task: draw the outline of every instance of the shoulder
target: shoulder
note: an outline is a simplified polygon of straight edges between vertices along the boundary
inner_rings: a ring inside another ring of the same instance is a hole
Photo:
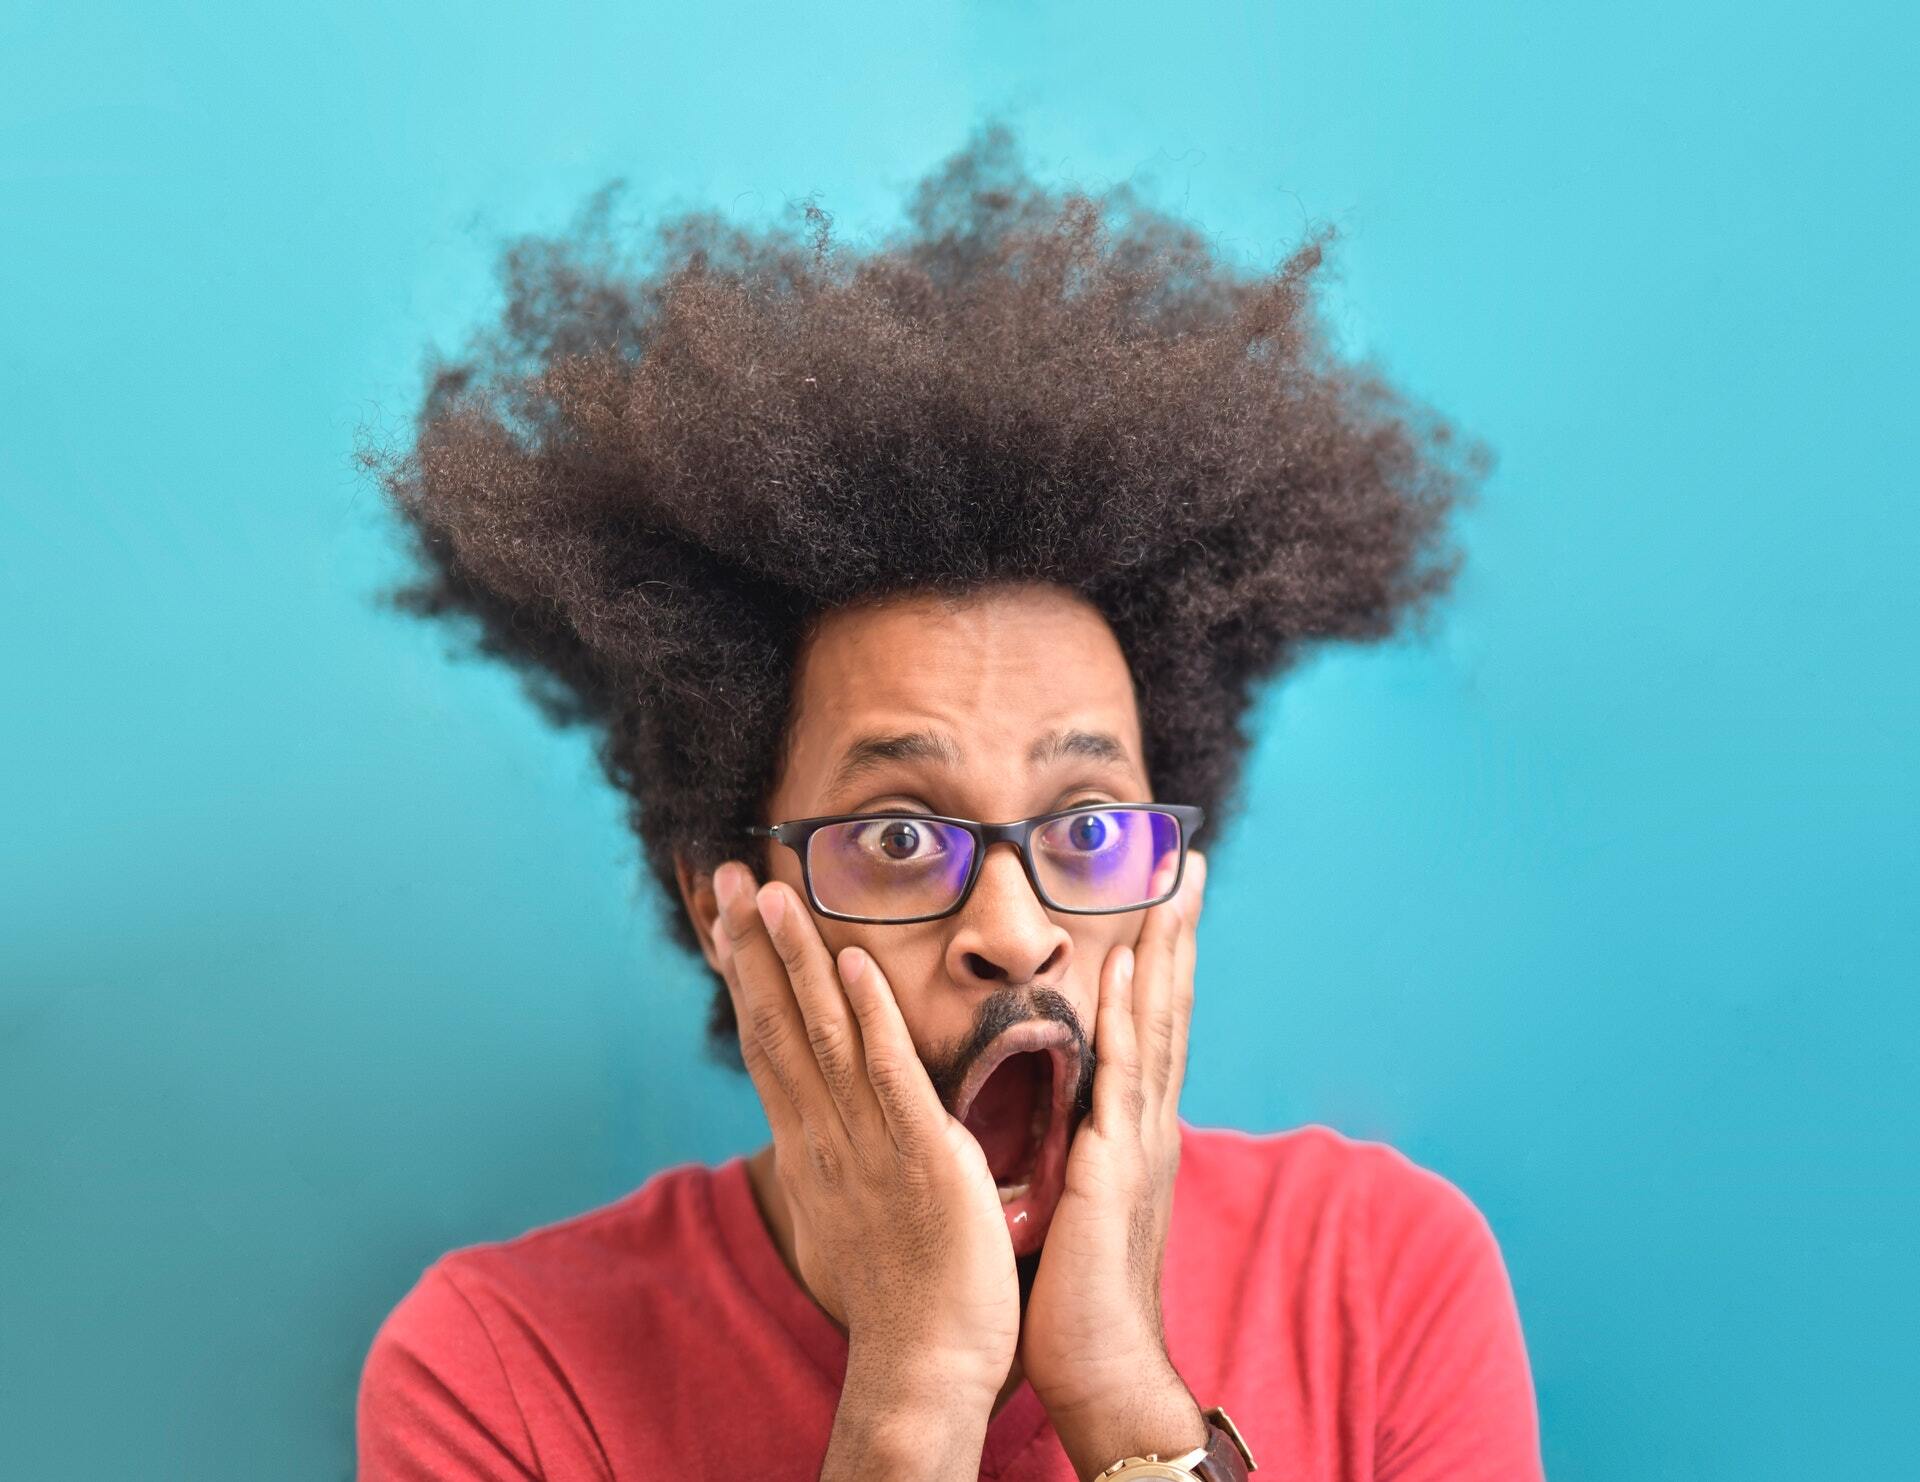
[[[458,1447],[443,1458],[489,1478],[497,1471],[475,1459],[485,1454],[503,1477],[534,1469],[534,1445],[525,1408],[527,1376],[550,1364],[593,1354],[614,1329],[646,1324],[648,1311],[687,1264],[681,1257],[690,1245],[709,1244],[712,1168],[686,1164],[655,1175],[636,1190],[608,1204],[507,1238],[454,1248],[433,1260],[381,1322],[364,1360],[358,1390],[357,1423],[364,1475],[400,1474],[380,1461],[402,1455],[412,1464],[439,1454],[430,1448]]]
[[[1287,1300],[1275,1322],[1312,1295],[1297,1288],[1321,1276],[1340,1287],[1339,1307],[1366,1313],[1361,1348],[1373,1400],[1377,1471],[1423,1482],[1501,1482],[1541,1476],[1535,1398],[1517,1309],[1501,1251],[1484,1214],[1454,1182],[1383,1142],[1349,1137],[1326,1126],[1310,1125],[1270,1135],[1183,1127],[1181,1185],[1210,1219],[1218,1210],[1237,1227],[1243,1242],[1279,1269]]]
[[[359,1376],[355,1418],[359,1476],[376,1479],[435,1474],[463,1466],[479,1478],[519,1478],[538,1472],[531,1433],[489,1329],[450,1273],[444,1256],[426,1270],[380,1324],[367,1353]]]
[[[1457,1325],[1497,1328],[1511,1325],[1513,1304],[1502,1254],[1488,1219],[1457,1184],[1384,1142],[1351,1137],[1329,1127],[1312,1124],[1269,1135],[1183,1126],[1180,1192],[1213,1223],[1239,1233],[1239,1245],[1285,1264],[1339,1269],[1351,1292],[1362,1294],[1375,1314],[1382,1349],[1391,1350],[1397,1334],[1414,1333],[1443,1307]]]
[[[1384,1142],[1352,1137],[1319,1123],[1263,1134],[1183,1125],[1181,1180],[1214,1207],[1270,1212],[1276,1201],[1303,1213],[1311,1207],[1319,1220],[1330,1214],[1346,1216],[1367,1231],[1395,1240],[1412,1234],[1491,1239],[1491,1232],[1476,1206],[1456,1184]]]
[[[445,1316],[458,1300],[484,1324],[509,1311],[522,1319],[604,1309],[611,1301],[643,1299],[661,1281],[685,1276],[689,1249],[710,1250],[715,1217],[713,1189],[718,1170],[699,1164],[685,1164],[657,1172],[634,1190],[607,1204],[530,1229],[510,1238],[474,1243],[452,1249],[434,1261],[388,1320],[406,1325],[426,1316]]]
[[[496,1301],[522,1306],[573,1303],[582,1298],[605,1300],[616,1284],[637,1292],[646,1292],[654,1278],[683,1271],[682,1252],[689,1246],[710,1247],[714,1217],[713,1184],[717,1170],[701,1164],[684,1164],[655,1173],[637,1188],[607,1204],[533,1228],[510,1238],[466,1245],[445,1253],[429,1268],[481,1309]]]

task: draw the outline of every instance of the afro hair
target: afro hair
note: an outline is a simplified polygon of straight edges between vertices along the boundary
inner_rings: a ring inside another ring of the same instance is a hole
[[[690,952],[699,945],[678,898],[675,858],[699,872],[744,853],[740,841],[778,780],[796,655],[813,619],[829,608],[915,588],[960,596],[1001,581],[1045,581],[1082,593],[1109,621],[1133,671],[1153,794],[1204,806],[1215,834],[1234,809],[1253,691],[1319,641],[1384,639],[1447,587],[1458,564],[1448,518],[1492,465],[1490,450],[1332,349],[1312,290],[1332,229],[1318,227],[1270,272],[1244,272],[1219,258],[1199,231],[1143,203],[1131,186],[1051,193],[1030,179],[1007,126],[991,122],[914,186],[903,231],[861,252],[834,238],[831,217],[809,199],[757,233],[700,210],[657,221],[651,233],[615,227],[618,182],[597,193],[564,234],[512,240],[501,257],[505,307],[457,359],[433,362],[411,439],[399,447],[364,442],[359,453],[408,531],[418,570],[382,598],[402,612],[455,624],[478,652],[509,664],[551,723],[588,726],[664,897],[666,930]],[[716,1057],[738,1063],[730,1001],[717,977],[708,1028]]]

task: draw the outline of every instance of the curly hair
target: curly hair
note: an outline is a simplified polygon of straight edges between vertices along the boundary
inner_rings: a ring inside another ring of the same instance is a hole
[[[510,665],[549,722],[588,727],[664,897],[666,931],[693,953],[699,942],[678,901],[675,855],[697,871],[742,856],[741,829],[760,817],[781,765],[796,654],[824,610],[911,589],[963,596],[999,582],[1045,581],[1079,592],[1106,617],[1130,663],[1154,795],[1203,805],[1215,834],[1234,811],[1253,690],[1317,641],[1382,639],[1448,586],[1459,564],[1447,521],[1492,464],[1490,450],[1332,349],[1312,290],[1332,228],[1316,228],[1270,273],[1237,270],[1195,229],[1145,204],[1130,185],[1051,193],[1032,180],[1004,123],[988,122],[912,189],[903,232],[853,251],[811,199],[756,233],[699,210],[658,221],[650,234],[614,225],[620,182],[601,189],[563,234],[515,238],[502,252],[503,311],[457,359],[434,361],[410,442],[359,448],[409,533],[419,569],[381,597],[392,608],[456,625],[477,651]],[[730,1002],[717,977],[707,1028],[715,1057],[739,1063]]]

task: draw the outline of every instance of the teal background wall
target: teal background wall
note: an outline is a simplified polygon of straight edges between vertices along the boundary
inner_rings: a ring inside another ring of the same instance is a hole
[[[1554,1478],[1794,1479],[1894,1474],[1909,1467],[1917,1297],[1916,604],[1913,26],[1906,7],[1704,3],[810,5],[13,3],[0,32],[0,1470],[25,1478],[347,1478],[358,1365],[378,1320],[436,1253],[603,1203],[670,1162],[724,1157],[764,1135],[749,1087],[697,1057],[702,980],[662,943],[618,809],[581,739],[546,732],[507,675],[448,661],[440,635],[373,607],[400,548],[349,460],[356,428],[409,415],[424,347],[451,346],[490,305],[497,238],[562,225],[590,188],[624,173],[641,203],[713,206],[755,222],[812,190],[850,232],[890,227],[903,190],[992,109],[1008,115],[1042,177],[1096,187],[1133,176],[1250,261],[1272,264],[1312,219],[1341,227],[1330,302],[1345,342],[1496,445],[1502,462],[1464,528],[1472,565],[1427,641],[1322,657],[1265,703],[1242,832],[1218,846],[1187,1115],[1262,1130],[1316,1120],[1394,1142],[1464,1186],[1501,1236],[1528,1334]]]

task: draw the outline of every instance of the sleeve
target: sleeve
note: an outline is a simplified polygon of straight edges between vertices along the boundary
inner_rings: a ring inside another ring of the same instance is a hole
[[[497,1351],[478,1314],[441,1263],[434,1264],[386,1318],[375,1337],[361,1371],[356,1411],[358,1482],[528,1482],[541,1476],[525,1422]]]
[[[1482,1214],[1455,1185],[1383,1145],[1370,1194],[1369,1219],[1378,1311],[1376,1482],[1537,1482],[1544,1477],[1534,1390],[1514,1294],[1495,1237]]]

